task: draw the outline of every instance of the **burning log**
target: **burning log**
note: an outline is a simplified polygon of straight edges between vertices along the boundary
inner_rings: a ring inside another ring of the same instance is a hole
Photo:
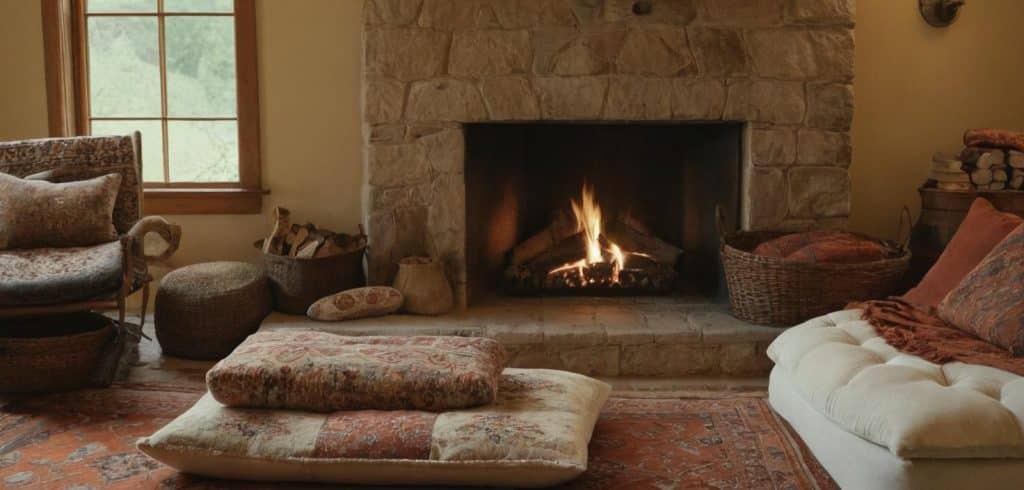
[[[616,220],[611,229],[606,229],[592,189],[585,184],[581,201],[571,200],[575,220],[569,220],[564,212],[547,228],[516,247],[510,257],[510,264],[505,273],[506,283],[512,292],[532,294],[553,292],[557,293],[606,294],[665,293],[673,288],[678,274],[675,268],[682,250],[660,239],[641,222],[625,215]]]
[[[657,237],[634,219],[621,217],[610,226],[607,235],[609,239],[619,244],[622,248],[651,256],[657,262],[673,268],[683,253],[683,250]]]
[[[538,257],[554,247],[560,242],[574,235],[579,231],[577,222],[563,211],[558,211],[550,225],[540,232],[532,236],[515,247],[511,253],[510,263],[515,266],[524,264]]]

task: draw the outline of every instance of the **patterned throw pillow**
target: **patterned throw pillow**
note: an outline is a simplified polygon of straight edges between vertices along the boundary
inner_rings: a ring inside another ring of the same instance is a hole
[[[120,174],[111,174],[87,180],[57,184],[43,181],[25,180],[0,172],[0,250],[43,248],[51,247],[59,248],[89,246],[116,240],[116,231],[111,221],[121,181]]]
[[[401,292],[394,288],[381,286],[373,286],[346,290],[323,298],[311,305],[307,311],[307,316],[313,319],[323,321],[339,321],[378,316],[383,316],[395,312],[402,306],[403,298]]]
[[[212,395],[223,404],[234,407],[297,409],[322,412],[359,409],[440,411],[489,404],[497,397],[498,380],[506,361],[502,345],[493,339],[465,337],[349,337],[314,331],[276,331],[258,333],[251,336],[207,373],[207,385]]]
[[[1009,350],[1015,356],[1024,355],[1024,225],[1020,225],[992,250],[945,298],[938,306],[938,313],[941,318],[961,329],[973,333],[982,339]]]

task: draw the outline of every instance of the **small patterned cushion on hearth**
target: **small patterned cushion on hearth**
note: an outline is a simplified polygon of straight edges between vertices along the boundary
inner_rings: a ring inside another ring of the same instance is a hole
[[[138,449],[152,457],[183,472],[220,478],[268,481],[309,481],[348,484],[395,485],[462,485],[516,487],[545,487],[568,481],[587,470],[588,445],[597,418],[611,388],[607,384],[576,373],[536,369],[508,369],[501,377],[500,395],[492,406],[438,413],[417,411],[342,411],[326,414],[292,411],[228,408],[206,395],[193,407],[153,435],[139,440]]]
[[[1024,225],[1020,225],[1008,235],[950,292],[938,306],[939,316],[956,327],[976,335],[982,339],[1011,351],[1014,356],[1024,355]]]
[[[397,289],[381,286],[372,286],[346,290],[326,297],[319,300],[309,307],[306,315],[313,319],[323,321],[341,321],[376,316],[383,316],[395,312],[402,306],[403,296]]]
[[[117,292],[122,283],[123,249],[120,240],[88,247],[23,249],[19,250],[0,250],[0,305],[49,305],[94,299]]]
[[[224,405],[239,407],[300,409],[322,412],[365,409],[394,410],[407,409],[437,411],[490,404],[497,396],[498,380],[505,363],[505,351],[499,342],[487,338],[434,336],[428,337],[350,337],[311,331],[287,332],[258,332],[247,339],[207,373],[207,384],[212,395]]]

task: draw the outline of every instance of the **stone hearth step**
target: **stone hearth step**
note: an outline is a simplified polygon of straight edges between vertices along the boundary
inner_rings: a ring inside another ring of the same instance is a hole
[[[753,325],[734,318],[728,314],[726,306],[710,302],[705,298],[681,297],[595,298],[587,297],[559,297],[555,298],[505,298],[483,301],[462,311],[436,317],[397,315],[335,323],[315,322],[304,317],[274,313],[264,321],[260,331],[303,328],[345,335],[439,335],[484,336],[500,340],[509,352],[511,367],[563,369],[596,376],[674,377],[696,375],[763,375],[773,366],[765,354],[766,347],[783,329]]]

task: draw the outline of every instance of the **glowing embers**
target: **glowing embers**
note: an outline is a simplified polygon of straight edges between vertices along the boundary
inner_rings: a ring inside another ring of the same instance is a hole
[[[549,226],[516,247],[511,254],[510,265],[505,273],[509,288],[516,293],[569,293],[576,292],[589,294],[616,293],[663,293],[672,290],[677,275],[675,266],[681,253],[680,249],[659,239],[642,223],[627,215],[620,216],[607,227],[593,187],[584,183],[580,200],[570,199],[572,217],[563,211],[558,213]]]

